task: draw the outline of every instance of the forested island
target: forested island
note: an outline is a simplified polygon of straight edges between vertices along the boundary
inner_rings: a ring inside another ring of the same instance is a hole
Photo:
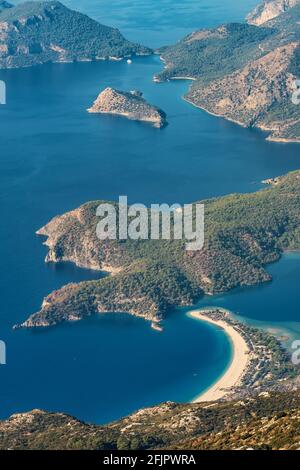
[[[29,1],[14,7],[6,2],[0,3],[0,68],[11,68],[26,67],[51,62],[61,62],[88,61],[104,59],[119,59],[136,55],[148,55],[152,53],[150,49],[126,40],[117,29],[103,25],[83,14],[69,9],[57,1]]]
[[[174,45],[162,48],[158,51],[165,63],[165,68],[154,80],[161,81],[176,78],[189,78],[194,80],[185,98],[190,103],[211,113],[235,122],[246,127],[257,127],[268,132],[269,140],[281,142],[300,142],[300,113],[299,108],[292,99],[300,73],[300,1],[270,0],[257,8],[247,19],[252,24],[240,23],[226,24],[214,29],[196,31]]]
[[[90,202],[75,210],[55,218],[37,232],[46,238],[46,244],[49,250],[46,260],[51,262],[70,261],[81,267],[110,271],[114,274],[103,279],[67,285],[45,298],[41,310],[30,316],[20,327],[45,327],[65,321],[74,321],[98,312],[125,312],[157,322],[172,308],[192,305],[204,294],[222,293],[239,286],[248,286],[270,281],[271,277],[265,269],[266,265],[279,259],[283,250],[300,249],[300,170],[273,180],[267,188],[251,194],[235,194],[205,201],[205,242],[203,250],[191,251],[185,250],[185,240],[98,240],[96,228],[99,219],[96,215],[96,209],[102,201]]]

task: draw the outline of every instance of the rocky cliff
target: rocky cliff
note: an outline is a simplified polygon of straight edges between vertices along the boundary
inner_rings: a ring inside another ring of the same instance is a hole
[[[300,3],[300,0],[266,0],[261,4],[256,7],[252,12],[251,11],[247,17],[247,23],[259,26],[287,11],[291,8]]]
[[[111,88],[107,88],[100,93],[93,105],[88,111],[91,113],[97,113],[110,114],[122,116],[132,120],[147,122],[158,128],[162,128],[167,124],[166,119],[166,114],[158,108],[150,104],[142,97],[142,93],[138,91],[124,92]]]

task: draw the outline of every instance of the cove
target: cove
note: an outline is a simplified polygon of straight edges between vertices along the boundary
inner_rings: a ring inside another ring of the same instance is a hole
[[[274,334],[283,341],[287,348],[290,348],[292,341],[300,338],[300,327],[298,307],[298,292],[300,277],[300,252],[289,252],[284,254],[281,260],[267,267],[268,272],[272,275],[273,281],[264,285],[247,288],[239,288],[225,294],[212,297],[205,296],[198,304],[197,307],[217,306],[225,308],[233,312],[238,319],[256,327],[262,328]]]

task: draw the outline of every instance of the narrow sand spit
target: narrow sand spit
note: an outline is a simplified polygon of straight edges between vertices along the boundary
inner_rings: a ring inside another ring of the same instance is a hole
[[[247,369],[249,361],[249,355],[250,351],[246,342],[239,332],[231,325],[225,321],[221,320],[213,320],[208,317],[199,311],[193,311],[188,314],[194,318],[213,324],[223,329],[230,338],[233,346],[233,355],[231,363],[229,367],[221,378],[205,392],[203,393],[193,400],[194,403],[219,400],[229,393],[232,388],[238,386],[243,375]]]

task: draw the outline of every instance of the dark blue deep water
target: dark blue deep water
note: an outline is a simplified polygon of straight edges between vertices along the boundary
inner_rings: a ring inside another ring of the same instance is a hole
[[[163,66],[157,57],[135,59],[132,65],[123,62],[59,64],[20,70],[0,71],[0,80],[5,80],[8,88],[7,106],[0,108],[0,208],[1,212],[0,243],[1,275],[0,338],[7,342],[7,365],[0,367],[0,417],[35,408],[64,411],[93,422],[106,422],[145,406],[168,400],[188,401],[206,388],[220,376],[230,361],[231,345],[222,331],[188,318],[181,312],[171,313],[165,324],[164,334],[154,331],[142,320],[119,314],[93,318],[76,324],[61,326],[43,331],[12,331],[12,326],[38,309],[45,295],[64,284],[97,277],[98,273],[79,269],[69,264],[54,266],[44,264],[45,250],[34,232],[52,217],[92,199],[115,199],[126,193],[130,202],[156,203],[181,203],[228,193],[253,191],[261,187],[262,180],[300,167],[299,146],[267,143],[261,132],[243,129],[194,108],[181,99],[188,86],[188,82],[153,83],[152,78]],[[242,19],[255,1],[188,0],[179,2],[172,0],[156,1],[124,1],[68,0],[67,4],[82,10],[111,25],[120,27],[129,38],[154,46],[172,42],[198,27],[212,26],[224,21]],[[299,255],[291,254],[270,268],[275,281],[267,286],[234,292],[221,297],[203,299],[200,305],[217,304],[231,309],[251,322],[261,322],[262,326],[281,328],[286,327],[295,334],[299,331],[297,301],[300,272]],[[161,131],[142,124],[112,117],[89,115],[86,111],[100,91],[108,85],[125,90],[141,89],[148,100],[164,109],[168,115],[169,126]]]

